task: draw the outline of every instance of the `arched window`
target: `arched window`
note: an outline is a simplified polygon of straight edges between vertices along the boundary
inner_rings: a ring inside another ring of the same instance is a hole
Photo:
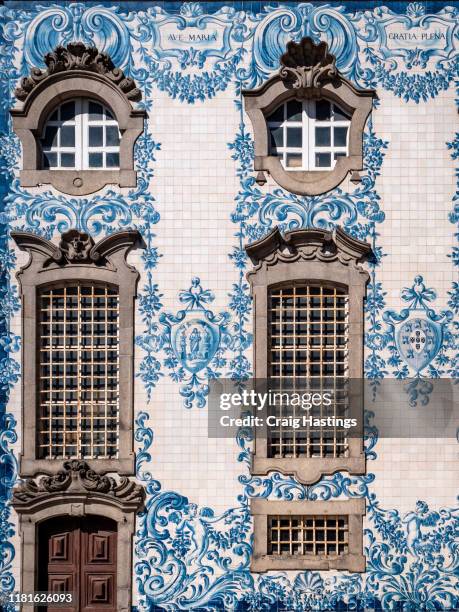
[[[299,171],[330,170],[334,168],[337,160],[348,155],[349,147],[349,130],[351,118],[339,105],[326,99],[297,101],[293,100],[281,104],[267,119],[268,126],[270,133],[270,154],[279,157],[285,170]]]
[[[138,108],[132,103],[141,101],[141,94],[133,79],[126,76],[121,69],[115,67],[110,57],[94,47],[87,47],[83,42],[71,42],[66,47],[60,46],[44,57],[46,71],[34,66],[28,77],[23,78],[15,92],[16,97],[21,103],[11,110],[14,129],[22,144],[22,168],[20,172],[21,187],[32,187],[49,184],[61,192],[78,196],[90,194],[109,184],[114,184],[123,187],[136,187],[137,179],[134,164],[134,144],[143,131],[146,114],[144,108]]]
[[[80,170],[101,169],[118,169],[120,164],[120,133],[117,121],[109,108],[94,100],[79,97],[66,102],[58,106],[49,116],[45,124],[41,140],[43,156],[43,168],[52,169],[64,168]]]
[[[266,183],[265,172],[269,173],[273,180],[290,192],[302,195],[319,195],[336,187],[351,173],[351,180],[357,183],[360,179],[359,171],[363,169],[363,137],[366,121],[371,111],[375,91],[359,89],[336,69],[336,58],[330,53],[325,42],[317,44],[308,36],[298,42],[288,42],[286,51],[280,58],[280,69],[258,88],[243,91],[245,109],[252,124],[254,136],[254,170],[258,172],[257,181],[260,185]]]

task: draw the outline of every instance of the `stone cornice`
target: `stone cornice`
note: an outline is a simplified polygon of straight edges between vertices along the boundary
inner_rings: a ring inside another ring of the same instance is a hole
[[[125,505],[140,507],[144,499],[144,488],[124,476],[117,480],[110,476],[102,475],[91,469],[85,461],[75,459],[64,462],[63,469],[52,476],[44,476],[26,480],[13,490],[13,505],[18,511],[22,508],[26,509],[31,505],[35,505],[48,499],[52,500],[54,496],[64,493],[75,497],[96,494],[103,499],[112,500]]]
[[[116,232],[104,238],[95,244],[92,237],[75,229],[71,229],[61,235],[61,239],[58,247],[50,241],[32,233],[15,231],[11,232],[11,236],[22,251],[23,250],[37,254],[45,258],[43,265],[46,266],[53,262],[59,264],[98,264],[102,263],[117,251],[124,250],[126,254],[131,249],[141,243],[141,236],[137,230],[128,230]]]
[[[258,267],[263,261],[272,266],[279,261],[290,262],[300,259],[311,259],[315,258],[322,261],[333,261],[338,259],[345,265],[352,263],[356,265],[371,255],[371,245],[351,237],[338,226],[333,232],[314,228],[294,230],[283,235],[277,226],[269,235],[245,247],[248,255],[254,265]]]
[[[26,101],[29,96],[36,86],[49,77],[56,74],[80,71],[88,73],[96,73],[106,78],[119,89],[130,102],[137,102],[141,100],[141,92],[132,78],[126,77],[123,71],[115,66],[108,54],[99,52],[96,47],[88,47],[82,42],[76,41],[70,43],[66,46],[57,46],[54,51],[47,54],[44,59],[47,69],[45,70],[35,67],[31,69],[29,76],[22,79],[20,85],[15,91],[15,96],[22,101]]]

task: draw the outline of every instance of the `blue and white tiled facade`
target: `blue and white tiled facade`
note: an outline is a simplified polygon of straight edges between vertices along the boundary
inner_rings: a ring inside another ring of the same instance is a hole
[[[37,3],[7,1],[0,8],[1,37],[0,196],[0,373],[1,379],[0,590],[20,590],[20,561],[17,519],[9,504],[21,442],[21,316],[15,270],[27,261],[27,255],[14,249],[8,232],[20,228],[56,240],[59,232],[75,227],[98,238],[124,227],[138,228],[147,246],[132,253],[128,259],[141,271],[136,317],[135,441],[138,479],[147,489],[146,509],[138,519],[134,550],[134,610],[215,610],[400,609],[454,609],[459,607],[457,575],[459,566],[457,441],[378,439],[378,431],[368,427],[366,476],[338,473],[308,487],[278,473],[253,478],[248,471],[251,442],[242,432],[238,439],[207,439],[207,379],[248,376],[252,369],[252,306],[246,272],[251,268],[243,247],[279,226],[281,230],[341,225],[349,234],[371,243],[375,256],[366,302],[365,375],[376,382],[387,377],[419,379],[410,389],[419,410],[430,410],[422,382],[429,378],[458,376],[459,296],[459,195],[456,170],[459,150],[457,127],[459,2],[203,2],[145,2]],[[35,66],[44,67],[43,56],[60,44],[76,40],[95,45],[139,84],[148,116],[143,134],[136,143],[137,188],[107,187],[88,197],[70,197],[48,187],[22,188],[18,181],[22,151],[8,115],[17,81]],[[364,136],[364,168],[362,183],[344,182],[328,194],[311,197],[293,195],[270,180],[261,187],[254,180],[252,127],[243,109],[241,90],[258,86],[276,70],[287,41],[305,36],[326,40],[342,74],[359,87],[376,89],[378,96]],[[367,499],[364,538],[367,570],[364,574],[307,571],[251,574],[252,529],[248,503],[254,497],[284,500]],[[179,358],[173,329],[191,309],[195,320],[214,322],[208,361],[194,368]],[[421,312],[438,332],[433,350],[414,360],[397,341],[402,328]]]

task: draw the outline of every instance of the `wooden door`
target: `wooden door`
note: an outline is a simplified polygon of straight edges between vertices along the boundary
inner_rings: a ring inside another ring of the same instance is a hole
[[[81,612],[116,611],[116,552],[117,536],[116,529],[107,524],[107,519],[92,516],[93,520],[85,521],[85,525],[81,529],[80,591],[80,606]],[[114,523],[108,519],[108,523]]]
[[[46,522],[41,526],[39,536],[39,557],[40,563],[39,590],[55,592],[72,592],[74,596],[73,607],[51,607],[52,612],[116,612],[116,592],[117,538],[116,523],[109,519],[93,516],[87,516],[82,518],[60,517]]]

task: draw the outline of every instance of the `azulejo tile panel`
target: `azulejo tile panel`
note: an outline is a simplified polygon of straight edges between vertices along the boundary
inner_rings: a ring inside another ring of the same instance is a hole
[[[206,409],[208,378],[223,376],[242,380],[251,375],[251,301],[245,275],[248,269],[244,245],[265,235],[277,224],[282,231],[312,226],[329,229],[339,224],[351,235],[371,242],[374,254],[366,304],[366,375],[376,386],[385,376],[411,379],[406,393],[418,408],[429,410],[428,378],[457,376],[459,285],[455,280],[447,290],[435,288],[426,269],[396,279],[399,308],[392,307],[384,265],[391,252],[381,244],[392,202],[381,199],[380,186],[385,180],[384,163],[396,134],[379,133],[371,120],[367,126],[364,143],[365,170],[361,184],[346,183],[321,197],[299,197],[273,185],[259,187],[252,172],[253,140],[242,105],[241,89],[258,86],[273,73],[288,40],[309,36],[327,41],[342,73],[360,87],[376,88],[382,95],[374,110],[385,103],[437,110],[457,75],[458,2],[442,3],[408,2],[320,4],[301,2],[170,3],[122,2],[33,4],[7,1],[0,9],[1,36],[0,167],[2,182],[0,216],[0,334],[2,401],[0,447],[2,470],[0,484],[0,588],[7,593],[17,588],[17,540],[8,502],[17,474],[17,410],[10,410],[8,398],[20,379],[20,338],[13,324],[20,310],[14,273],[16,261],[7,241],[10,229],[25,229],[49,238],[73,226],[96,237],[124,227],[137,227],[147,245],[143,252],[136,345],[141,357],[136,375],[146,394],[136,416],[137,474],[149,493],[145,510],[139,519],[136,541],[135,576],[139,596],[137,610],[226,609],[338,609],[344,605],[363,608],[446,609],[457,606],[457,507],[434,509],[431,502],[417,501],[409,512],[386,508],[374,492],[375,476],[371,470],[372,461],[379,461],[378,436],[368,412],[366,449],[370,473],[356,478],[340,472],[307,487],[276,472],[264,478],[249,477],[250,437],[241,430],[232,469],[241,492],[223,512],[196,503],[188,492],[164,487],[156,460],[154,423],[159,409],[154,396],[165,380],[173,387],[178,406],[191,412]],[[67,197],[53,190],[20,188],[18,177],[21,151],[8,115],[16,82],[34,66],[43,66],[43,56],[57,45],[77,39],[99,48],[140,85],[149,119],[135,149],[139,183],[133,190],[105,189],[89,198]],[[233,160],[239,188],[228,202],[228,215],[220,222],[230,224],[235,243],[226,260],[234,281],[226,283],[226,302],[222,305],[198,268],[171,296],[162,277],[168,253],[158,251],[157,237],[161,232],[160,210],[167,212],[167,201],[159,201],[155,170],[158,156],[167,155],[155,136],[155,111],[163,98],[190,108],[225,99],[239,126],[224,153]],[[249,573],[252,531],[248,504],[252,497],[313,500],[361,497],[367,500],[365,539],[367,571],[362,575],[309,572],[257,576]],[[438,219],[452,245],[448,266],[458,270],[458,196],[456,190],[449,219]],[[443,145],[454,161],[458,158],[458,138],[452,134]]]

